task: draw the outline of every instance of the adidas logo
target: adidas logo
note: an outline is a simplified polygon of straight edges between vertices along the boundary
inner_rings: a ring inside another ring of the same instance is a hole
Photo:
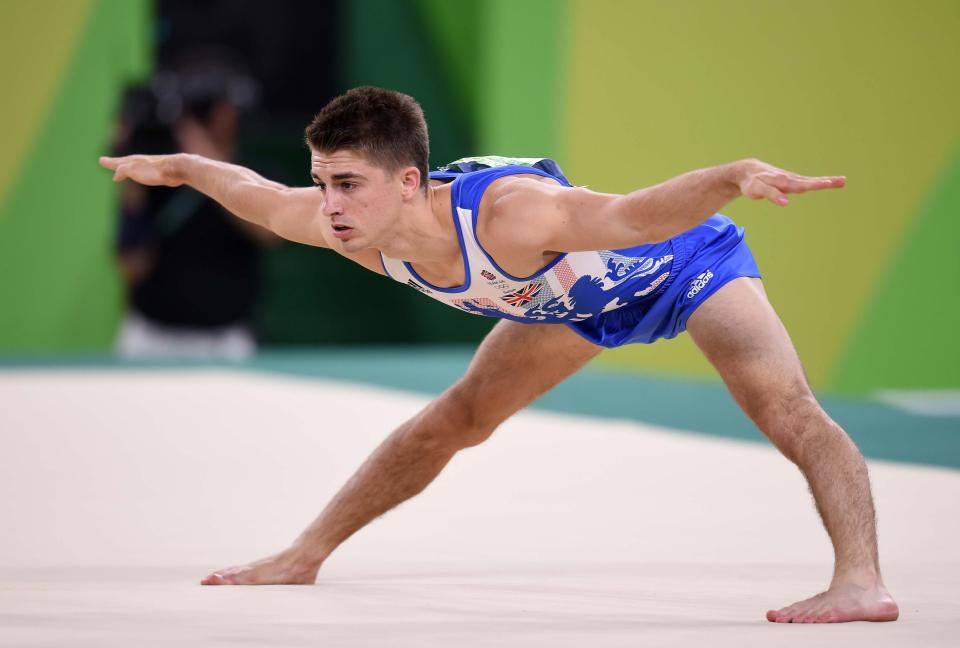
[[[714,275],[711,270],[707,269],[706,271],[700,274],[697,278],[692,281],[689,289],[686,295],[687,299],[691,299],[699,293],[707,284]]]

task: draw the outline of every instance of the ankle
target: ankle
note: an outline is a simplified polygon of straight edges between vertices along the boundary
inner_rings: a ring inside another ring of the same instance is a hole
[[[830,585],[831,589],[836,587],[853,585],[865,589],[882,589],[884,586],[879,570],[873,567],[861,567],[863,568],[836,570],[835,571]]]
[[[316,573],[323,563],[325,556],[321,557],[316,551],[312,551],[305,547],[295,544],[281,553],[283,562],[292,569],[301,572],[311,572]]]

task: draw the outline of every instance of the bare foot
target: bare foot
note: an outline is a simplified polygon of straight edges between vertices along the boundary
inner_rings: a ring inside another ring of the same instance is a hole
[[[245,565],[232,567],[215,572],[209,575],[201,581],[201,585],[265,585],[288,584],[314,584],[320,566],[309,565],[289,553],[283,552],[274,556]]]
[[[836,584],[827,591],[779,610],[766,612],[767,621],[782,623],[830,623],[856,621],[895,621],[899,615],[898,606],[882,585],[866,588],[853,584]]]

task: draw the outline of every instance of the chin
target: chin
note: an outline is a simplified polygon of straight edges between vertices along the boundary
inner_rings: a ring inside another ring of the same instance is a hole
[[[341,246],[344,251],[353,253],[360,251],[366,248],[367,246],[363,244],[361,240],[355,237],[353,237],[347,240],[341,241]]]

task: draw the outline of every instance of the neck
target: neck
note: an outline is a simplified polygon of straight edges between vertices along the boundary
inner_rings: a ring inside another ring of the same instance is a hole
[[[451,195],[449,185],[428,186],[426,197],[417,199],[402,208],[396,226],[380,249],[386,256],[414,263],[434,270],[436,274],[445,274],[444,269],[454,264],[459,265],[462,259],[457,231],[452,219]]]

